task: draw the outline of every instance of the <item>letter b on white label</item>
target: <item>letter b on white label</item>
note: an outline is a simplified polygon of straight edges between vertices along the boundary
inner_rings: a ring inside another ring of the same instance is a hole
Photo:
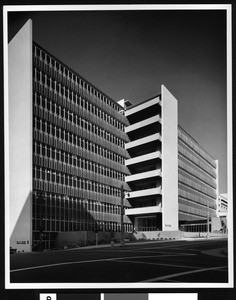
[[[40,294],[40,299],[38,300],[57,300],[57,295],[55,294],[48,294],[44,293],[46,294]]]

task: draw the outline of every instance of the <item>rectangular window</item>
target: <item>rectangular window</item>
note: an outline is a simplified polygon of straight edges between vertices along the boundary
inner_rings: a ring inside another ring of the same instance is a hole
[[[48,146],[47,151],[47,156],[49,159],[50,155],[50,148]]]
[[[39,58],[40,57],[41,51],[37,46],[36,48],[36,54]]]
[[[45,170],[42,170],[41,174],[42,178],[42,180],[45,180]]]

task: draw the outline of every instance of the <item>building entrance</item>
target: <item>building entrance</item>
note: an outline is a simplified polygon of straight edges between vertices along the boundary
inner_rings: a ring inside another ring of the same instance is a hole
[[[161,231],[162,229],[162,216],[161,214],[157,214],[157,215],[148,216],[140,217],[136,217],[135,220],[135,226],[134,226],[137,231],[157,231],[157,230]]]

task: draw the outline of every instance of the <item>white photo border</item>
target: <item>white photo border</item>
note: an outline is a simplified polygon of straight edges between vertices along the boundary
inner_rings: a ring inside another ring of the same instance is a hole
[[[5,168],[4,172],[5,182],[5,288],[10,289],[115,289],[131,289],[176,288],[232,288],[234,283],[233,230],[233,180],[232,176],[233,172],[232,147],[232,60],[232,9],[231,4],[179,4],[171,5],[147,4],[137,5],[130,4],[126,5],[31,5],[3,6],[3,43],[4,65],[4,144]],[[40,12],[53,11],[57,12],[62,11],[112,11],[114,10],[204,10],[225,10],[227,18],[227,161],[228,215],[228,274],[229,278],[228,283],[63,283],[23,283],[10,283],[10,275],[9,232],[8,223],[9,225],[9,172],[8,168],[9,162],[8,152],[9,146],[8,131],[9,133],[8,112],[9,112],[8,103],[9,96],[8,89],[8,12],[33,12],[35,11]]]

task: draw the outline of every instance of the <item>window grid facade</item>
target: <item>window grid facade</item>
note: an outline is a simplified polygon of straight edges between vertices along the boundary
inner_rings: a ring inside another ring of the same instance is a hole
[[[179,217],[180,223],[187,221],[202,220],[206,220],[207,216],[216,216],[216,209],[217,207],[216,202],[217,196],[216,192],[217,182],[217,176],[216,163],[214,159],[190,136],[180,127],[178,129],[178,160],[179,202]]]
[[[127,141],[127,137],[124,131],[127,121],[121,112],[122,108],[116,103],[44,50],[34,42],[33,47],[33,171],[33,187],[34,191],[33,204],[33,241],[37,242],[42,227],[46,237],[46,245],[51,248],[56,237],[56,233],[60,231],[92,231],[95,227],[103,231],[121,231],[121,224],[120,189],[125,177],[128,173],[127,169],[124,165],[124,161],[128,157],[124,146]],[[126,215],[124,217],[124,228],[126,232],[132,232],[132,224]],[[124,208],[129,207],[129,203],[125,199]],[[39,197],[40,191],[44,192],[43,197]]]

